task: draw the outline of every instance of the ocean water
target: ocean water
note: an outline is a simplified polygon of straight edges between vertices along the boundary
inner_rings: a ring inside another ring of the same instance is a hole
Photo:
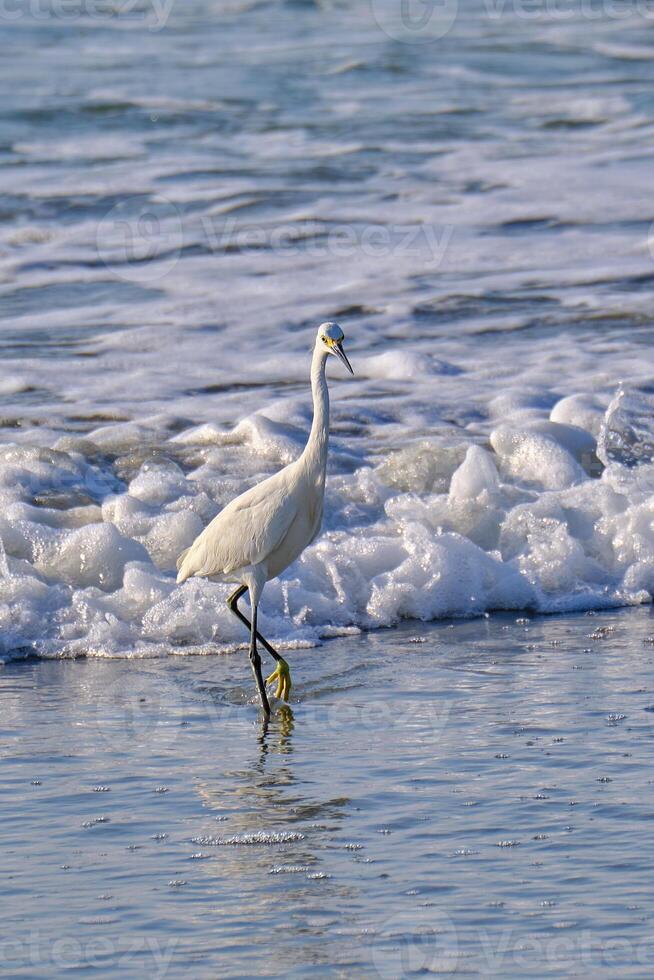
[[[0,4],[0,584],[0,871],[4,901],[0,973],[19,977],[394,977],[436,975],[650,977],[654,958],[650,848],[654,557],[653,168],[654,132],[652,17],[647,3],[443,0],[435,3],[220,0],[18,0]],[[240,627],[224,606],[227,587],[204,581],[174,582],[175,558],[232,496],[296,457],[312,420],[307,370],[316,326],[328,318],[340,321],[356,377],[331,364],[332,434],[324,533],[264,596],[261,627],[288,655],[294,670],[293,700],[262,726]]]
[[[416,624],[331,641],[303,660],[296,700],[263,726],[242,657],[159,658],[126,664],[116,660],[36,660],[6,665],[2,680],[0,838],[3,914],[0,955],[3,977],[162,977],[166,978],[324,977],[384,980],[430,976],[647,978],[652,975],[654,902],[651,881],[653,658],[651,607],[606,612],[530,618],[503,613],[473,620]]]
[[[309,358],[316,325],[329,317],[342,323],[356,378],[330,366],[333,435],[324,534],[265,596],[263,626],[280,645],[314,645],[327,635],[394,624],[408,617],[470,616],[494,609],[567,611],[649,602],[654,588],[654,540],[650,464],[654,267],[651,192],[654,104],[649,10],[643,6],[444,3],[427,20],[386,0],[352,4],[201,2],[59,3],[31,0],[0,15],[2,106],[0,110],[0,416],[0,536],[4,550],[0,595],[0,653],[5,660],[23,656],[139,656],[227,651],[245,639],[224,608],[225,586],[202,582],[173,585],[174,559],[231,496],[296,456],[310,427]]]

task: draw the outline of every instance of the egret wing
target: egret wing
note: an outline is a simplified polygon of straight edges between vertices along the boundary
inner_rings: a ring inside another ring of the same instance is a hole
[[[297,504],[293,495],[284,487],[279,487],[264,494],[256,494],[253,500],[239,504],[240,497],[234,503],[234,510],[229,516],[230,535],[229,533],[230,559],[225,571],[231,571],[245,564],[255,565],[265,560],[279,545],[288,531],[297,513]],[[223,540],[227,543],[227,534]]]
[[[276,479],[277,475],[248,491],[226,506],[203,531],[189,549],[180,556],[178,582],[195,575],[204,576],[228,574],[240,568],[262,562],[277,548],[288,531],[297,513],[297,503],[293,494],[282,480]]]

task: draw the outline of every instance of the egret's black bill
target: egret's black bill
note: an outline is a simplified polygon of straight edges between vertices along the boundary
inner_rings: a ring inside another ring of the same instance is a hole
[[[341,361],[346,367],[351,374],[354,375],[353,369],[347,357],[344,352],[341,343],[335,344],[333,349]]]

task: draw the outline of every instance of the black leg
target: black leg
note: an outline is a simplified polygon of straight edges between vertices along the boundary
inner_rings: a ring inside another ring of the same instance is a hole
[[[256,607],[253,608],[253,621],[252,625],[238,606],[238,601],[247,590],[246,586],[241,585],[230,595],[227,601],[229,607],[232,612],[250,631],[251,639],[251,661],[253,646],[259,662],[258,675],[256,670],[257,683],[261,695],[261,687],[259,683],[261,672],[259,655],[256,651],[256,641],[258,640],[271,655],[276,662],[275,670],[266,681],[267,685],[276,682],[277,686],[275,696],[288,702],[292,685],[289,664],[276,651],[257,629],[256,616]],[[265,688],[261,696],[265,711],[269,712],[267,697],[264,702]],[[254,670],[254,661],[252,661]]]
[[[261,659],[257,650],[256,641],[257,633],[256,629],[257,619],[257,608],[254,604],[252,611],[252,620],[250,650],[250,660],[255,678],[261,701],[262,707],[266,716],[270,716],[270,708],[261,670]]]
[[[249,631],[251,631],[251,623],[238,606],[238,601],[244,594],[247,590],[246,586],[241,585],[228,597],[227,602],[231,612],[244,624]],[[255,633],[257,639],[271,655],[276,662],[283,660],[280,656],[267,640],[266,640],[258,630]]]

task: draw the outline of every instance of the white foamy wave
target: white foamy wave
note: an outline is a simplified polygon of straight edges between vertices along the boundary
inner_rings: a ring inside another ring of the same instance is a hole
[[[141,2],[79,20],[80,30],[62,31],[59,17],[25,17],[18,46],[15,25],[0,18],[3,58],[6,98],[3,131],[3,230],[0,235],[0,540],[0,654],[139,656],[231,650],[247,641],[242,626],[224,607],[226,587],[208,582],[173,583],[174,559],[230,498],[298,455],[309,428],[308,355],[318,322],[336,318],[344,328],[355,378],[331,365],[332,431],[324,534],[282,580],[267,586],[261,619],[267,632],[284,646],[307,646],[336,633],[393,623],[403,616],[472,615],[495,607],[553,610],[647,600],[651,595],[650,422],[654,233],[647,210],[652,168],[644,149],[653,127],[652,102],[642,95],[642,69],[653,54],[641,44],[638,17],[549,16],[538,21],[480,3],[464,4],[438,46],[398,41],[393,4],[276,4],[195,0],[158,9]],[[557,53],[556,75],[543,75],[543,43]],[[619,398],[604,418],[620,377],[639,389]],[[144,88],[144,63],[166,67]]]
[[[499,424],[486,440],[442,436],[414,441],[377,462],[345,467],[329,479],[325,532],[284,575],[266,587],[261,621],[264,631],[283,648],[310,646],[335,633],[388,626],[402,619],[478,615],[496,608],[556,612],[649,602],[654,592],[654,471],[651,415],[641,413],[651,405],[646,394],[620,388],[601,426],[599,462],[593,436],[581,427],[541,418]],[[239,486],[254,455],[259,471],[292,451],[294,430],[258,414],[225,431],[201,425],[160,444],[156,455],[140,461],[136,454],[148,425],[106,426],[105,438],[79,443],[84,451],[58,451],[8,445],[0,448],[0,493],[4,503],[0,534],[4,551],[0,571],[0,651],[5,659],[24,655],[136,657],[235,650],[247,641],[243,629],[225,607],[226,586],[196,579],[176,587],[173,572],[176,558]],[[567,397],[552,409],[551,418],[578,418],[590,409],[584,399]],[[216,452],[231,452],[242,477],[231,481],[210,462]],[[119,447],[124,456],[103,456],[104,446]]]

